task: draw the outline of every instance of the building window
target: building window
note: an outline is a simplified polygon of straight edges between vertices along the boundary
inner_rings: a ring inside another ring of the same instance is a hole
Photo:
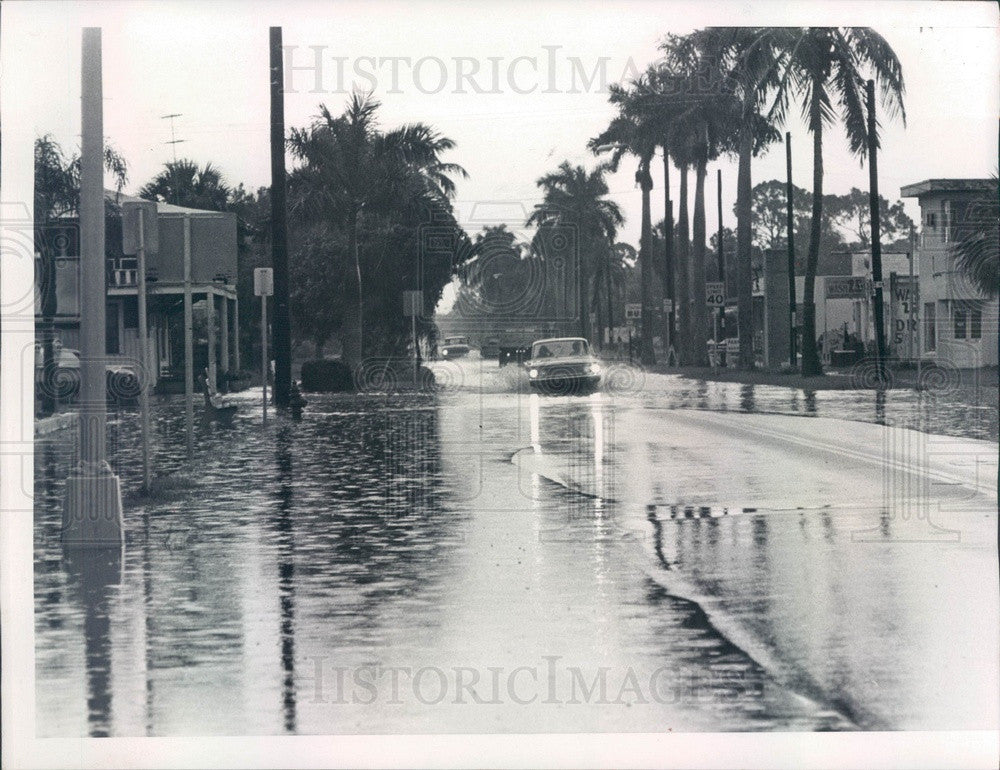
[[[978,308],[969,310],[969,335],[971,339],[982,339],[982,311]]]
[[[937,216],[936,212],[930,211],[926,212],[925,223],[927,227],[932,228],[936,228],[937,224]]]
[[[965,339],[967,335],[967,313],[965,309],[953,308],[954,339]]]
[[[120,352],[119,321],[118,317],[119,309],[119,303],[112,303],[106,307],[106,353],[110,355],[118,355]]]
[[[929,302],[924,304],[924,327],[925,351],[934,351],[936,348],[936,320],[935,303]]]

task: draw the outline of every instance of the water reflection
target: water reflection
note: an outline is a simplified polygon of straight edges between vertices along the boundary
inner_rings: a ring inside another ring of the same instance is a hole
[[[111,689],[111,663],[112,655],[110,633],[111,606],[122,581],[123,548],[65,549],[63,567],[83,614],[86,681],[88,734],[92,737],[105,737],[111,735],[112,696]]]
[[[294,483],[290,433],[291,427],[282,421],[275,436],[277,476],[277,512],[274,518],[278,555],[278,580],[280,611],[280,634],[282,681],[282,709],[285,732],[292,733],[296,732],[295,649],[294,623],[295,619],[295,547],[293,497]]]
[[[754,412],[756,409],[755,394],[755,386],[752,384],[743,384],[740,388],[740,407],[742,412]]]

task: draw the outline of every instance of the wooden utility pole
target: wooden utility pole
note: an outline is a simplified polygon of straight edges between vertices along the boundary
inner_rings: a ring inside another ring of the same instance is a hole
[[[870,186],[871,251],[872,257],[872,272],[874,291],[874,308],[877,355],[876,365],[880,382],[886,383],[886,346],[884,320],[882,263],[881,256],[879,194],[878,187],[877,154],[878,140],[876,130],[874,80],[868,80],[866,85],[868,114],[867,118]]]
[[[722,199],[722,182],[721,169],[717,169],[717,197],[718,219],[718,246],[717,251],[718,273],[718,280],[723,286],[723,297],[727,299],[728,293],[726,285],[725,256],[723,234]],[[716,341],[717,344],[726,338],[725,325],[725,303],[718,311],[718,333]]]
[[[795,369],[797,362],[796,308],[797,310],[795,282],[794,228],[792,171],[791,138],[790,132],[785,132],[787,177],[786,190],[787,224],[788,274],[789,301],[790,351],[790,365]]]
[[[291,351],[286,217],[285,134],[284,123],[282,27],[270,27],[270,92],[271,104],[270,123],[272,234],[272,265],[274,273],[274,297],[273,342],[275,361],[274,400],[277,407],[287,407],[290,399],[291,371]]]

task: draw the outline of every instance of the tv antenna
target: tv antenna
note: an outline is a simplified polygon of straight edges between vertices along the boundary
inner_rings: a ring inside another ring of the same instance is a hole
[[[171,140],[165,143],[172,145],[173,151],[173,159],[175,164],[177,160],[176,151],[176,144],[187,141],[183,139],[176,139],[175,134],[174,118],[181,116],[183,114],[177,113],[161,116],[161,119],[170,119]]]

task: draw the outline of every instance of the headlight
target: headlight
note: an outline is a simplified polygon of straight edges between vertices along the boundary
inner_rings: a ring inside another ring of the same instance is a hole
[[[592,363],[589,367],[590,372],[594,374],[599,374],[601,371],[601,366],[596,363]]]
[[[529,372],[529,377],[532,378],[537,378],[538,374],[538,370],[536,369],[531,369]]]

